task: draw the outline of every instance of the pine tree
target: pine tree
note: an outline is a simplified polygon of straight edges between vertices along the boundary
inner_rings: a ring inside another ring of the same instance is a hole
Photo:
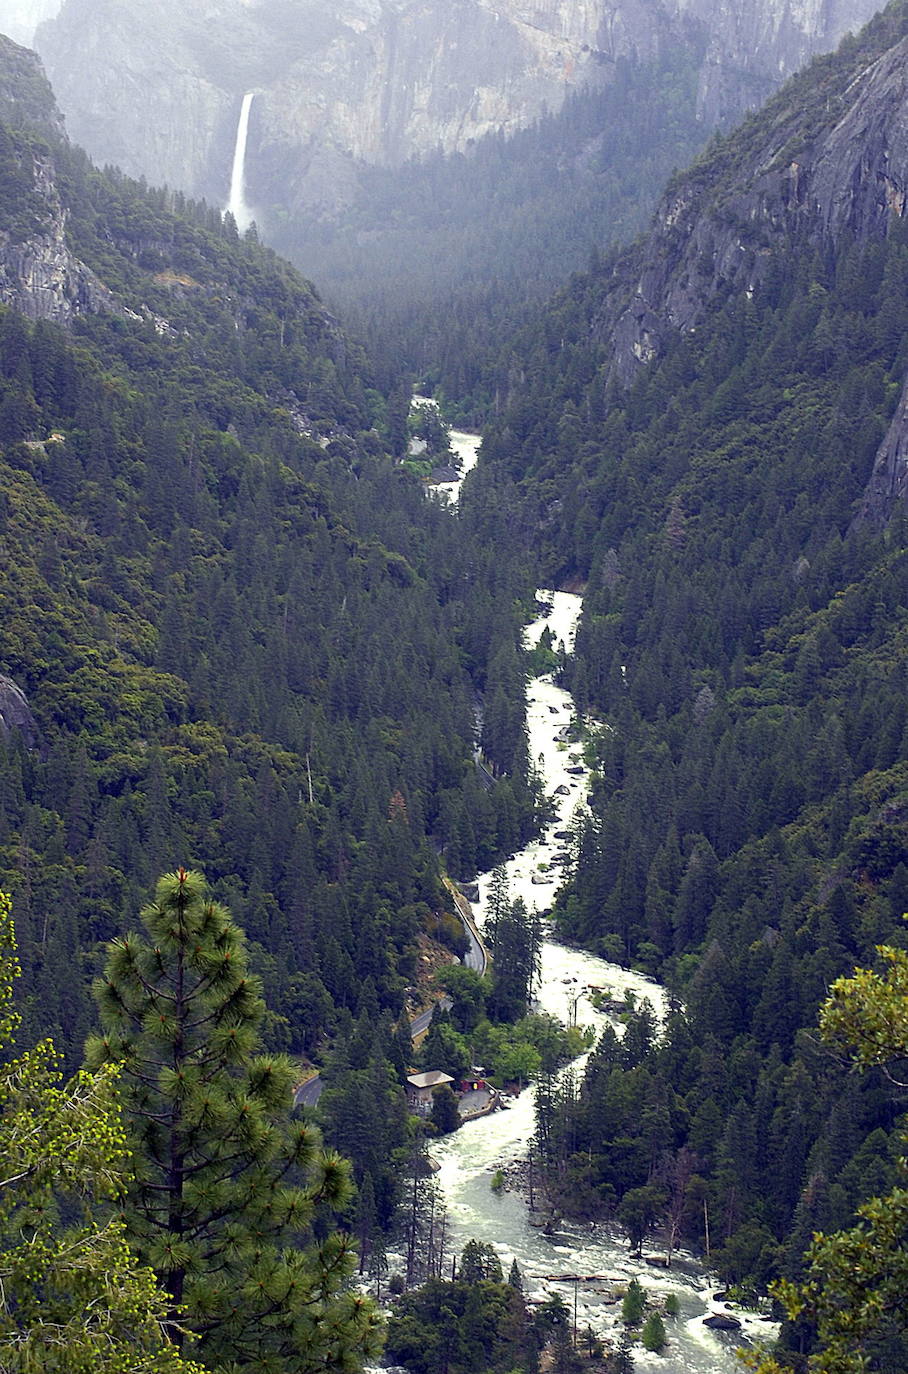
[[[146,936],[132,934],[111,943],[105,974],[95,986],[104,1031],[88,1040],[89,1064],[119,1064],[135,1156],[135,1174],[125,1212],[141,1258],[154,1269],[176,1312],[183,1307],[186,1326],[199,1335],[198,1354],[208,1362],[233,1361],[238,1369],[353,1370],[375,1346],[377,1318],[369,1302],[344,1290],[355,1260],[350,1237],[334,1232],[315,1244],[309,1231],[318,1211],[345,1205],[350,1195],[349,1168],[339,1155],[324,1149],[310,1125],[289,1121],[293,1065],[281,1056],[256,1054],[264,1008],[258,979],[247,972],[244,937],[227,910],[210,899],[203,876],[182,869],[159,880],[154,901],[140,913]],[[169,1329],[178,1348],[184,1337],[174,1315]]]
[[[667,1340],[664,1323],[660,1314],[654,1310],[646,1319],[641,1336],[641,1341],[645,1349],[657,1353],[663,1349]]]
[[[632,1277],[629,1283],[628,1288],[622,1303],[622,1320],[627,1327],[637,1325],[642,1319],[646,1304],[646,1297],[644,1289],[636,1277]]]
[[[109,1065],[92,1074],[83,1071],[63,1085],[53,1044],[45,1039],[30,1051],[6,1061],[0,1071],[0,1149],[4,1168],[0,1184],[0,1368],[7,1374],[118,1374],[203,1374],[197,1365],[184,1361],[162,1332],[167,1305],[149,1270],[141,1266],[127,1243],[123,1222],[110,1214],[124,1184],[128,1155],[116,1094],[116,1069]],[[19,970],[9,899],[0,892],[0,1049],[8,1055],[20,1024],[12,1005],[12,992]]]

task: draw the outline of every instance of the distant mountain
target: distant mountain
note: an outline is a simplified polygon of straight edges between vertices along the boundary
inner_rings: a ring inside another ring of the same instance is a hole
[[[903,36],[904,7],[897,2],[871,23],[858,40],[847,39],[836,54],[819,58],[728,137],[719,137],[693,166],[673,179],[656,210],[650,230],[632,246],[609,257],[593,275],[580,277],[552,308],[566,326],[571,345],[549,358],[550,385],[579,405],[601,407],[644,378],[678,349],[679,341],[702,331],[722,308],[749,311],[781,271],[816,260],[832,262],[848,248],[884,253],[895,251],[908,205],[908,141],[905,134],[908,99],[908,40]],[[894,467],[884,497],[878,470],[861,510],[877,519],[888,518],[893,500],[904,491],[902,441],[890,434],[885,451]],[[514,429],[525,403],[518,386],[512,390],[515,407],[497,427]],[[595,372],[585,394],[570,382],[584,356],[580,375]],[[539,417],[538,388],[528,404]],[[550,428],[545,444],[555,450],[555,430]],[[901,405],[893,420],[901,423]]]
[[[0,0],[0,33],[7,35],[16,42],[29,45],[33,42],[36,29],[41,22],[56,15],[61,7],[63,0]]]
[[[42,27],[37,40],[72,134],[97,160],[224,204],[242,93],[256,91],[249,141],[250,200],[269,229],[277,210],[334,209],[354,195],[358,163],[391,166],[434,151],[461,152],[485,134],[523,128],[583,85],[608,83],[619,60],[648,64],[681,47],[697,56],[699,113],[712,126],[758,103],[813,52],[829,48],[872,13],[872,2],[791,5],[781,0],[737,0],[731,5],[673,0],[536,0],[460,0],[436,5],[421,0],[256,0],[210,0],[189,6],[171,0],[67,0],[58,16]]]

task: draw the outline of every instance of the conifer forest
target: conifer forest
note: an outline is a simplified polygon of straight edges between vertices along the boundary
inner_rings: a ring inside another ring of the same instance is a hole
[[[97,164],[71,139],[38,56],[0,35],[0,1374],[631,1374],[908,1374],[908,0],[896,0],[743,114],[709,126],[702,96],[709,35],[688,16],[685,41],[617,60],[519,129],[505,122],[463,149],[357,166],[357,193],[341,220],[287,208],[246,228],[231,208]],[[291,27],[296,6],[260,0]]]

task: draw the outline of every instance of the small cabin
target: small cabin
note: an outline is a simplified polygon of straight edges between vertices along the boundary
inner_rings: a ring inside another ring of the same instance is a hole
[[[412,1106],[425,1109],[431,1106],[433,1090],[443,1084],[450,1084],[454,1081],[452,1076],[440,1071],[428,1071],[407,1076],[407,1094],[408,1100]]]

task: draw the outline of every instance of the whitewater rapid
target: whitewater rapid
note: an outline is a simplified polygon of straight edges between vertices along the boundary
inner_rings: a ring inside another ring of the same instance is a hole
[[[590,1324],[598,1334],[615,1339],[620,1329],[620,1292],[635,1274],[654,1298],[676,1293],[681,1309],[678,1319],[666,1319],[668,1345],[660,1356],[633,1346],[637,1368],[692,1374],[731,1374],[742,1369],[734,1353],[743,1336],[756,1340],[771,1340],[777,1328],[760,1317],[735,1311],[744,1328],[743,1334],[729,1337],[705,1327],[703,1319],[726,1308],[711,1296],[718,1290],[693,1257],[678,1255],[668,1273],[631,1257],[627,1242],[598,1224],[561,1223],[553,1236],[532,1225],[528,1205],[519,1191],[492,1192],[491,1177],[498,1168],[525,1158],[535,1128],[533,1091],[530,1087],[507,1110],[464,1124],[457,1132],[432,1144],[456,1249],[472,1238],[494,1245],[506,1273],[513,1259],[517,1259],[529,1299],[538,1300],[559,1291],[573,1313],[576,1301],[578,1331]],[[528,729],[531,757],[541,773],[547,794],[555,796],[557,815],[541,836],[505,864],[511,898],[522,897],[530,910],[549,909],[562,871],[552,860],[566,846],[554,833],[566,830],[587,801],[588,773],[568,771],[584,767],[580,747],[559,738],[575,714],[570,695],[546,676],[531,681],[528,691]],[[637,999],[647,997],[661,1020],[667,1002],[665,990],[650,979],[554,941],[549,935],[544,941],[537,999],[540,1009],[601,1031],[608,1018],[593,1007],[587,989],[598,986],[620,999],[629,989]],[[550,609],[524,631],[528,648],[535,644],[545,627],[570,652],[582,604],[580,595],[541,589],[536,597]],[[451,439],[465,466],[475,463],[478,436],[454,434]],[[491,873],[479,876],[479,900],[472,904],[480,929],[484,921]],[[456,503],[460,482],[450,484],[449,500]],[[597,1276],[576,1283],[565,1275]],[[580,1075],[586,1055],[573,1066]]]

